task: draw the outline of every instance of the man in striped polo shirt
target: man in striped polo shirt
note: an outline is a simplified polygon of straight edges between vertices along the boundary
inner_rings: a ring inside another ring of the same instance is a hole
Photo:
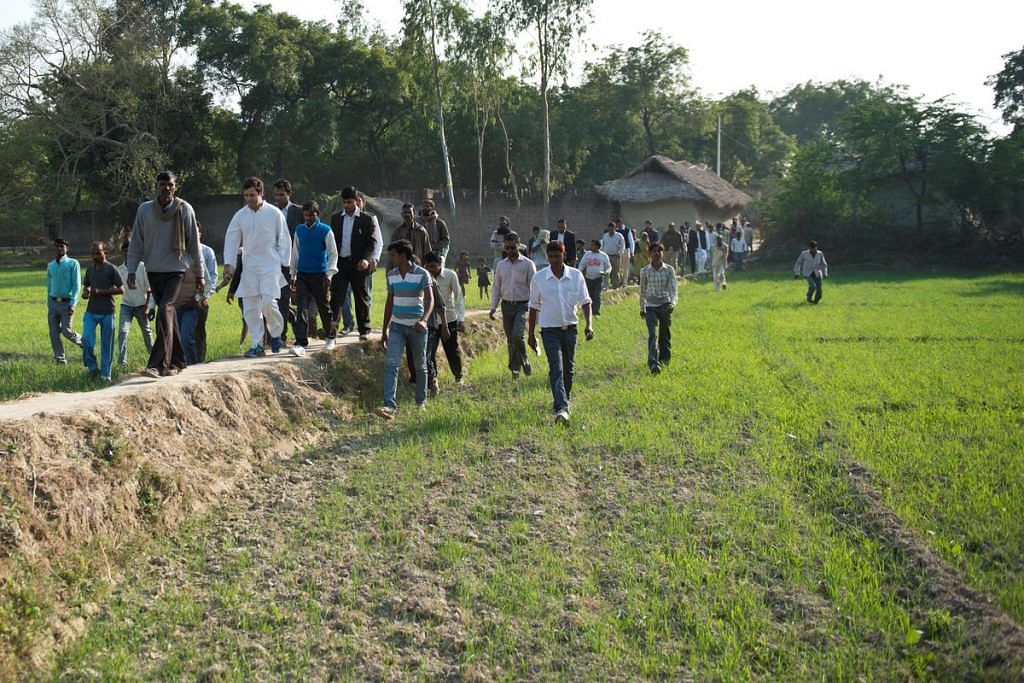
[[[386,350],[386,364],[384,382],[384,405],[375,411],[377,415],[385,419],[392,419],[397,411],[396,396],[400,362],[407,345],[411,347],[416,381],[416,401],[419,408],[425,407],[427,382],[426,371],[427,321],[433,308],[433,300],[430,275],[426,270],[413,262],[413,251],[411,243],[406,240],[399,240],[388,245],[388,254],[392,267],[387,276],[387,299],[384,316],[381,344]]]

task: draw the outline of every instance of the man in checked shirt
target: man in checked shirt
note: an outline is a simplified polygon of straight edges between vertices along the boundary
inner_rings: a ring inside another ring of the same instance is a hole
[[[671,353],[671,316],[677,301],[677,284],[673,268],[663,262],[664,246],[656,242],[648,249],[651,263],[642,269],[640,275],[640,300],[641,304],[640,317],[646,321],[648,330],[648,366],[652,375],[660,373],[662,366],[670,361]]]

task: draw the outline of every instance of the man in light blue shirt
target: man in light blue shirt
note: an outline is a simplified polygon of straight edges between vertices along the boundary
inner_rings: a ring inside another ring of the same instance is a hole
[[[194,339],[197,359],[200,364],[206,361],[207,339],[206,327],[209,311],[209,300],[216,291],[216,284],[218,280],[218,272],[216,256],[214,250],[204,243],[200,243],[200,249],[204,264],[204,271],[206,275],[206,286],[203,294],[203,298],[198,309],[198,315]],[[197,228],[201,237],[202,225],[197,220]]]
[[[71,321],[81,290],[81,271],[79,261],[67,257],[69,243],[60,237],[54,241],[55,251],[55,260],[47,264],[48,320],[50,340],[55,362],[62,364],[67,363],[61,337],[62,335],[79,347],[83,346],[81,337],[71,329]]]

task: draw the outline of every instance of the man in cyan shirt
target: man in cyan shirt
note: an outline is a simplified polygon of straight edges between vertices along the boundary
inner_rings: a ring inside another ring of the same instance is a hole
[[[433,309],[433,296],[431,290],[431,279],[428,271],[414,263],[411,243],[403,240],[388,245],[388,253],[393,268],[387,274],[387,299],[380,343],[387,350],[384,382],[383,405],[374,412],[379,416],[390,421],[396,414],[397,408],[396,397],[399,368],[406,346],[411,345],[413,350],[414,370],[416,374],[416,401],[418,407],[424,408],[426,400],[426,359],[427,321]]]
[[[81,274],[79,261],[67,257],[69,243],[63,239],[59,238],[54,241],[55,260],[47,264],[47,303],[48,311],[47,316],[50,339],[54,360],[58,364],[67,364],[61,336],[63,336],[76,345],[82,347],[81,337],[71,329],[71,322],[81,289]]]

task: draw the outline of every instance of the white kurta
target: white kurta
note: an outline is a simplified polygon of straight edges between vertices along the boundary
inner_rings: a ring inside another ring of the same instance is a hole
[[[234,263],[238,247],[242,248],[242,274],[235,296],[242,298],[260,295],[266,297],[276,299],[287,282],[282,272],[282,267],[289,267],[291,259],[291,241],[283,213],[275,206],[265,201],[257,212],[246,206],[240,209],[232,218],[225,236],[225,263]]]

